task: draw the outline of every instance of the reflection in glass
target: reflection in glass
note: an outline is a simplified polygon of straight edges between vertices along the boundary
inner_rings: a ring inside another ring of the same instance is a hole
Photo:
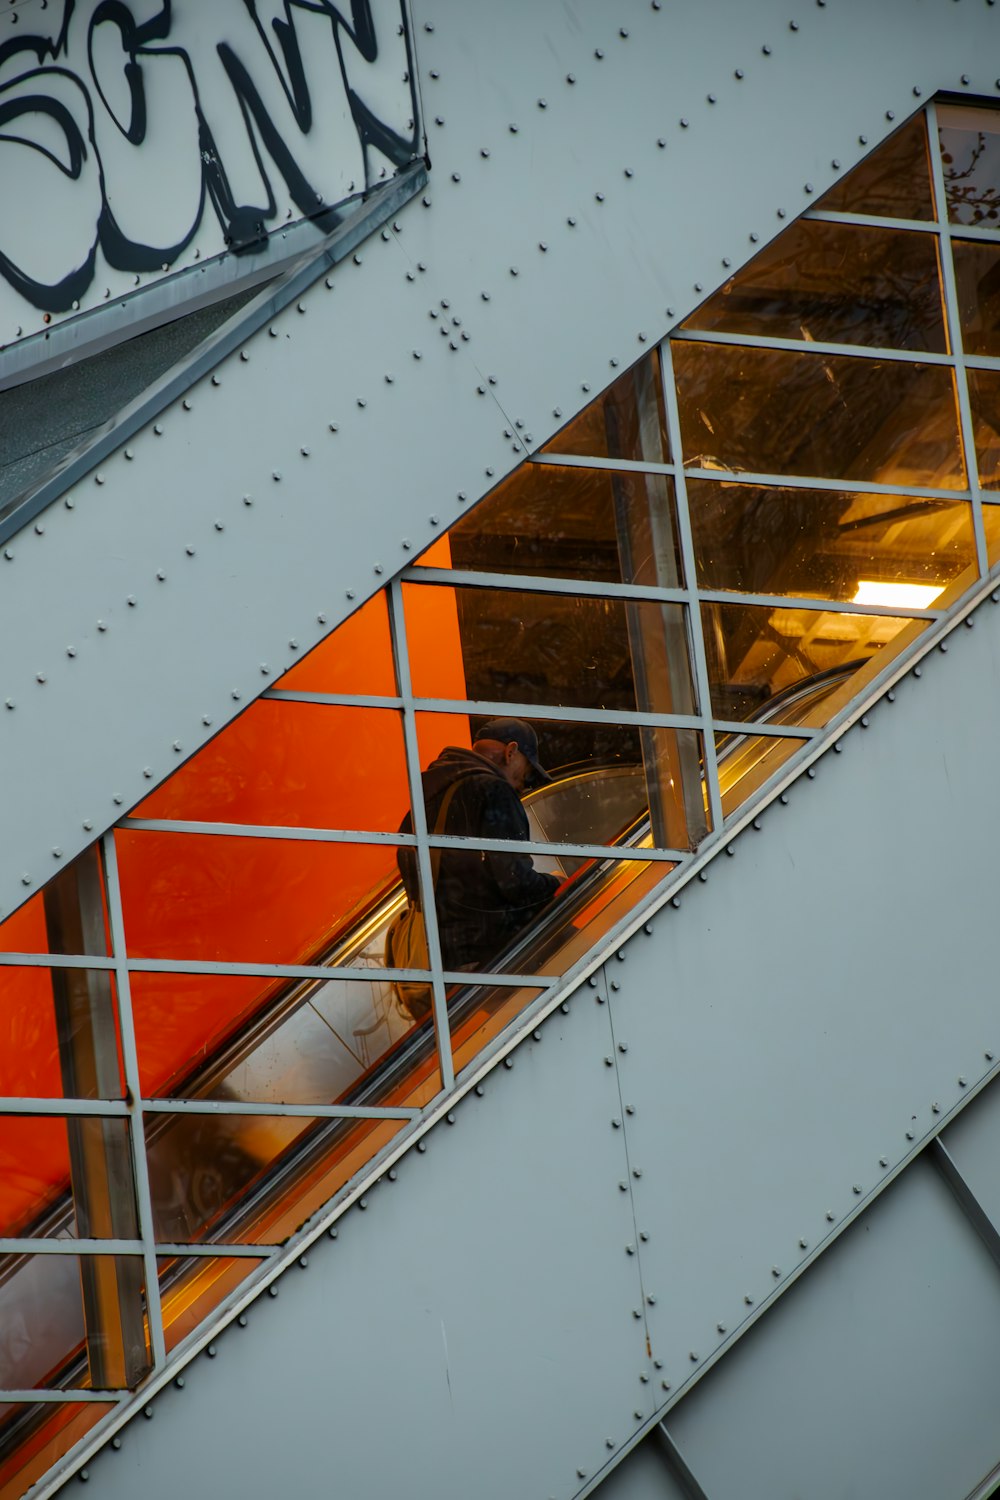
[[[31,898],[0,925],[0,951],[20,953],[50,953],[64,955],[107,956],[110,950],[102,859],[99,846],[95,844],[86,849],[70,864],[47,882],[43,890]]]
[[[716,736],[716,747],[719,764],[720,790],[723,813],[727,818],[743,804],[793,756],[808,741],[789,737],[726,734]],[[818,698],[814,695],[812,701],[817,702]]]
[[[101,1402],[67,1402],[58,1404],[35,1404],[0,1403],[0,1500],[18,1500],[107,1414],[115,1409],[114,1404]]]
[[[457,1075],[523,1010],[543,993],[542,989],[531,987],[508,987],[487,984],[483,985],[452,986],[449,992],[449,1004],[454,1070]]]
[[[402,1045],[411,1026],[398,1007],[393,984],[385,978],[357,979],[264,980],[253,976],[138,974],[133,977],[133,1002],[140,1069],[146,1097],[208,1098],[231,1102],[377,1106],[396,1103],[401,1087],[411,1102],[416,1062]],[[430,1073],[423,1069],[423,1082],[435,1094],[440,1087],[432,1055]],[[401,893],[395,890],[380,933],[401,905]]]
[[[92,1387],[98,1389],[133,1388],[151,1367],[142,1262],[139,1256],[59,1254],[0,1255],[0,1388],[12,1389]]]
[[[419,561],[423,565],[475,571],[520,574],[606,582],[645,582],[673,588],[682,582],[672,480],[667,476],[527,463],[462,518]]]
[[[195,1115],[146,1114],[146,1129],[155,1238],[161,1243],[225,1243],[270,1244],[283,1242],[407,1123],[398,1119],[320,1119],[283,1115]]]
[[[669,462],[669,448],[663,409],[661,378],[658,355],[654,351],[616,380],[604,394],[593,401],[545,446],[548,452],[656,463]]]
[[[429,595],[447,595],[457,608],[462,670],[456,674],[454,661],[434,651],[410,653],[413,688],[416,696],[433,698],[458,697],[482,700],[678,713],[694,713],[694,693],[688,661],[686,621],[681,605],[640,602],[627,605],[620,600],[487,588],[408,585],[403,587],[407,623]],[[648,683],[638,656],[640,648],[659,655],[670,669]]]
[[[399,802],[405,798],[407,785],[401,716],[397,710],[258,700],[176,772],[135,810],[135,817],[281,826],[390,831],[399,823]]]
[[[862,344],[875,347],[947,353],[936,236],[858,224],[839,224],[803,219],[790,226],[685,321],[684,329],[832,343]]]
[[[849,675],[908,628],[916,635],[924,623],[891,616],[727,604],[704,604],[702,608],[712,707],[715,717],[728,720],[751,720],[770,717],[803,689],[821,690],[828,673]]]
[[[675,341],[674,354],[685,464],[695,467],[946,488],[963,488],[965,480],[959,435],[954,376],[950,368],[878,359]]]
[[[954,263],[959,314],[962,330],[962,341],[966,353],[993,356],[1000,356],[1000,245],[979,241],[952,240],[951,245]]]
[[[127,947],[131,957],[308,964],[368,963],[372,956],[363,937],[366,921],[395,883],[395,850],[391,845],[167,833],[121,829],[116,832]]]
[[[700,586],[706,589],[856,601],[861,580],[932,585],[938,591],[975,564],[975,547],[970,502],[957,500],[759,486],[722,480],[688,480],[687,489]]]
[[[924,114],[922,110],[830,189],[817,205],[819,211],[856,213],[877,217],[919,220],[931,220],[935,217],[931,190],[927,133]]]
[[[310,652],[274,682],[274,687],[286,691],[393,696],[397,691],[385,593],[379,592],[356,610]]]
[[[137,1232],[136,1208],[129,1149],[127,1121],[120,1117],[74,1116],[66,1117],[0,1114],[0,1237],[33,1237],[134,1238]]]
[[[939,134],[949,221],[954,224],[983,227],[1000,227],[1000,114],[990,109],[960,106],[939,108]]]
[[[967,373],[979,478],[981,485],[988,488],[1000,488],[1000,372],[969,369]]]
[[[986,538],[988,559],[991,567],[1000,560],[1000,506],[985,504],[983,508],[983,521]]]

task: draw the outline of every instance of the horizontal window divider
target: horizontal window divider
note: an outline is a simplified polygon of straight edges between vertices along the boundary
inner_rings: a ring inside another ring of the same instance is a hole
[[[442,975],[445,985],[484,985],[507,988],[547,988],[556,983],[560,976],[546,975],[503,974],[444,970]]]
[[[159,1097],[141,1101],[142,1112],[153,1115],[166,1114],[265,1117],[280,1115],[303,1118],[386,1119],[407,1121],[419,1118],[419,1109],[399,1106],[381,1108],[330,1104],[271,1103],[266,1101],[214,1101],[208,1098],[192,1099],[172,1099]]]
[[[106,1239],[88,1238],[54,1238],[0,1237],[0,1255],[14,1254],[18,1255],[35,1254],[68,1255],[141,1255],[146,1247],[141,1239],[110,1238]]]
[[[820,728],[805,726],[771,724],[764,722],[759,723],[753,720],[726,720],[718,719],[713,721],[713,728],[717,733],[738,735],[748,737],[768,737],[776,739],[785,738],[809,740],[826,731],[824,726]]]
[[[407,583],[432,584],[565,595],[626,600],[649,600],[657,602],[688,603],[690,598],[688,590],[645,585],[503,573],[491,573],[414,567],[406,571],[404,578]]]
[[[943,227],[938,220],[923,220],[903,219],[857,213],[852,213],[816,208],[805,212],[801,217],[809,220],[842,224],[855,224],[867,227],[907,230],[939,235]]]
[[[116,966],[116,959],[104,956],[73,955],[6,952],[0,954],[0,967],[24,967],[83,968],[98,970],[113,970]]]
[[[402,698],[389,696],[315,692],[310,691],[274,688],[269,688],[258,696],[265,700],[350,707],[371,708],[398,710],[402,708],[403,702]]]
[[[21,1115],[25,1116],[86,1117],[110,1118],[127,1117],[132,1113],[130,1106],[123,1100],[102,1100],[38,1097],[2,1096],[0,1100],[0,1116]]]
[[[534,464],[550,466],[596,469],[610,471],[674,475],[677,466],[672,463],[657,462],[652,460],[617,459],[603,456],[574,455],[543,452],[535,452],[530,455],[529,461]]]
[[[995,371],[1000,370],[1000,357],[980,354],[963,354],[962,363],[967,370],[974,370],[981,369],[985,371]],[[997,247],[1000,249],[1000,242]]]
[[[133,973],[195,974],[227,976],[318,980],[374,980],[380,982],[427,980],[427,970],[382,968],[371,966],[356,966],[273,964],[262,962],[160,959],[151,957],[127,959],[129,971]]]
[[[965,239],[991,243],[1000,247],[1000,228],[986,228],[979,226],[967,226],[950,222],[942,227],[952,241]]]
[[[675,862],[686,857],[690,851],[621,845],[607,845],[576,843],[558,843],[449,836],[443,835],[429,835],[428,842],[431,848],[529,854],[534,855],[577,857],[600,859],[637,859]]]
[[[685,478],[752,485],[758,487],[846,492],[852,494],[868,494],[917,499],[939,499],[951,501],[970,501],[972,497],[969,485],[958,488],[947,488],[913,485],[907,486],[844,478],[763,473],[739,469],[733,470],[719,468],[703,469],[692,465],[685,469]]]
[[[46,1389],[21,1388],[17,1389],[0,1390],[0,1404],[75,1404],[84,1403],[119,1404],[134,1397],[134,1392],[123,1389],[95,1390],[90,1388]]]
[[[186,820],[125,818],[116,826],[129,830],[220,836],[253,837],[299,841],[373,845],[414,846],[417,840],[413,834],[316,828],[304,828],[296,826],[245,824]]]
[[[700,590],[698,597],[702,603],[716,603],[846,614],[897,617],[933,620],[941,618],[941,611],[930,608],[919,609],[911,607],[867,604],[810,597],[744,593],[720,590]]]
[[[200,1258],[207,1259],[238,1258],[269,1259],[282,1249],[282,1246],[268,1243],[257,1244],[237,1243],[206,1243],[187,1244],[179,1243],[156,1243],[154,1254],[159,1257],[174,1256],[184,1258]]]
[[[920,351],[904,350],[861,345],[726,332],[715,330],[698,330],[692,329],[676,330],[672,336],[674,340],[789,352],[839,356],[953,367],[954,361],[952,355]]]
[[[620,709],[582,708],[489,700],[415,698],[413,704],[415,712],[451,713],[465,716],[488,717],[519,717],[531,720],[543,719],[568,722],[597,723],[605,722],[620,725],[677,728],[704,729],[703,717],[696,714],[660,714]]]

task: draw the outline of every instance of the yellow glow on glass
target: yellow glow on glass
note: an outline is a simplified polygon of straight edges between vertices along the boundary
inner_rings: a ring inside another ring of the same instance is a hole
[[[875,580],[860,580],[852,602],[861,604],[894,608],[928,608],[943,591],[943,586],[909,583],[882,582]]]

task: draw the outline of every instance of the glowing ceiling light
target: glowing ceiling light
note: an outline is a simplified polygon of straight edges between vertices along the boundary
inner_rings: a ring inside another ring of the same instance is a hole
[[[930,607],[943,591],[943,586],[909,583],[882,582],[875,580],[860,580],[852,602],[866,605],[913,609]]]

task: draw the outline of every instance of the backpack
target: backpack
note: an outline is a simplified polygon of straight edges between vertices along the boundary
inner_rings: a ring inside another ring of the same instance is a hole
[[[409,901],[387,929],[385,940],[385,967],[429,969],[429,955],[424,914],[419,902]],[[432,988],[430,984],[412,981],[392,981],[398,1012],[417,1023],[424,1021],[432,1012]],[[432,832],[437,836],[444,832],[451,801],[460,781],[468,778],[462,775],[449,785],[442,799]],[[434,848],[431,855],[432,889],[436,888],[442,851]]]

